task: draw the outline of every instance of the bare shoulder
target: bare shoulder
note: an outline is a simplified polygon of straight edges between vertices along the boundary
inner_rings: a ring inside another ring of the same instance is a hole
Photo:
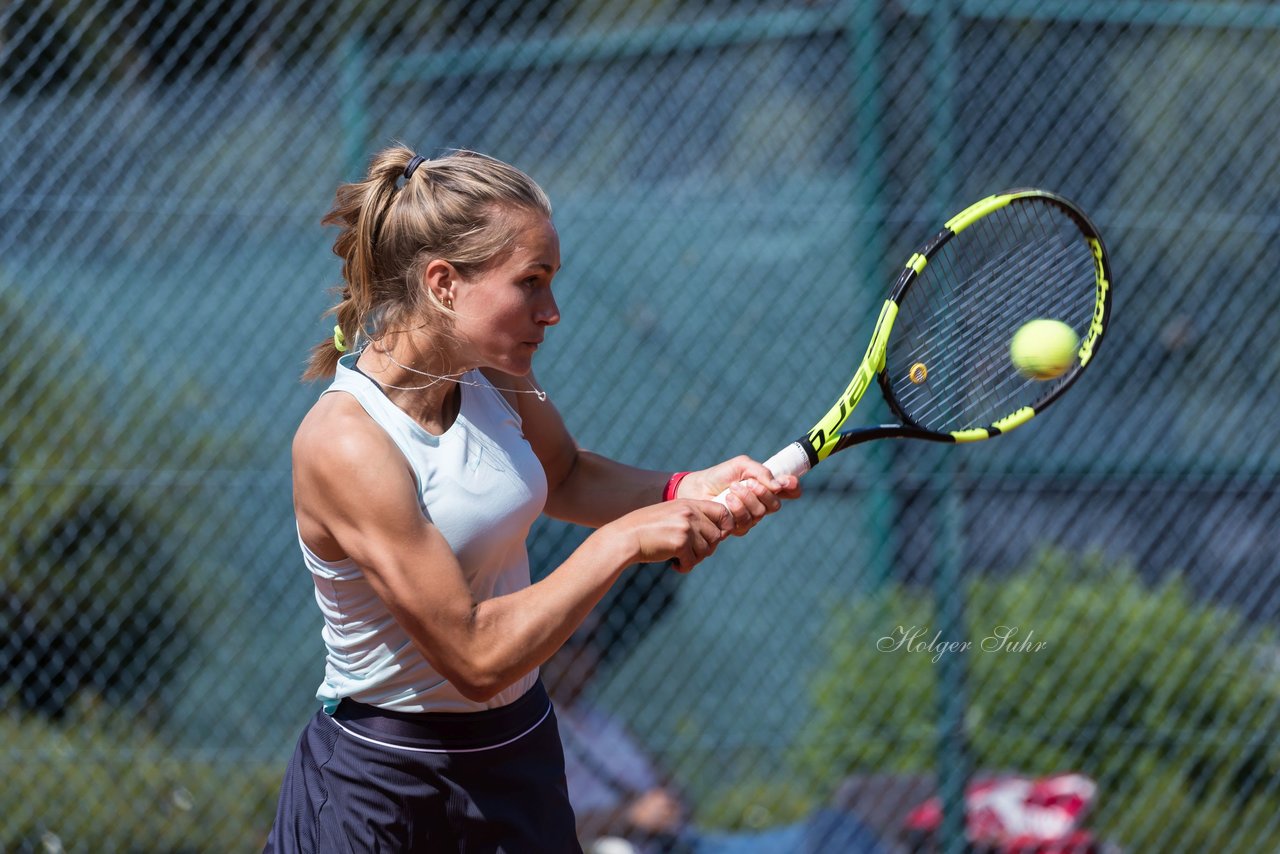
[[[364,410],[357,401],[348,394],[337,392],[323,395],[306,415],[295,433],[292,449],[295,484],[313,482],[317,485],[331,485],[338,483],[348,487],[385,476],[389,469],[407,470],[407,463],[390,437]]]
[[[380,437],[389,440],[366,413],[357,401],[348,394],[336,392],[322,395],[300,423],[293,440],[294,462],[317,462],[338,458],[344,458],[368,449],[370,443],[377,443]]]
[[[295,513],[303,542],[322,559],[335,560],[350,556],[364,567],[381,566],[387,559],[395,542],[416,542],[428,524],[419,507],[416,482],[409,462],[389,435],[364,410],[349,394],[337,392],[323,395],[301,422],[293,441],[293,488]]]

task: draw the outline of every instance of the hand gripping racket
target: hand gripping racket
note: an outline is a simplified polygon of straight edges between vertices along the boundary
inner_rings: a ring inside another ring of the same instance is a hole
[[[966,443],[989,439],[1026,423],[1063,395],[1094,358],[1109,321],[1112,278],[1107,254],[1097,229],[1080,209],[1062,197],[1038,189],[1018,189],[984,198],[952,218],[939,233],[909,258],[881,310],[865,355],[848,386],[814,428],[763,463],[776,475],[803,475],[832,454],[869,440],[907,438],[950,443]],[[1064,372],[1047,380],[1028,378],[1011,362],[1010,345],[1016,331],[1033,319],[1053,319],[1069,325],[1080,343]],[[873,381],[877,381],[896,422],[848,430],[843,427]]]

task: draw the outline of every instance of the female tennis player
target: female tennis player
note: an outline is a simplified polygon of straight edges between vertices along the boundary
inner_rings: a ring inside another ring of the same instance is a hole
[[[365,180],[340,186],[325,224],[339,227],[333,250],[343,261],[344,282],[335,333],[312,353],[304,379],[334,378],[297,430],[293,447],[294,499],[299,542],[324,619],[325,677],[317,695],[323,706],[305,727],[285,775],[267,851],[578,851],[556,719],[538,672],[629,565],[675,559],[685,572],[707,557],[728,534],[740,535],[800,491],[795,477],[776,479],[761,464],[740,456],[701,471],[673,474],[632,468],[579,448],[532,374],[533,356],[559,315],[551,284],[562,263],[548,199],[528,175],[491,157],[461,150],[430,161],[396,146],[376,155]],[[541,512],[596,529],[562,565],[532,585],[524,540]],[[725,505],[709,500],[729,487]]]

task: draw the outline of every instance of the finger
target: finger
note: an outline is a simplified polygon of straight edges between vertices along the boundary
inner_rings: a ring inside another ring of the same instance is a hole
[[[739,467],[740,479],[753,479],[759,481],[773,491],[778,491],[782,488],[771,471],[762,464],[753,460],[743,457]]]
[[[800,480],[796,475],[783,475],[776,478],[779,489],[770,491],[775,495],[784,500],[799,497],[801,493]]]
[[[753,509],[747,502],[748,497],[754,498],[754,496],[744,496],[742,488],[735,485],[726,494],[724,502],[732,514],[733,530],[736,534],[753,523]]]
[[[713,548],[713,544],[724,538],[727,534],[709,513],[697,515],[689,519],[684,535],[686,547],[694,557],[694,564],[707,556]],[[728,511],[718,503],[710,502],[721,517],[729,517]]]
[[[731,498],[741,506],[742,510],[734,516],[735,527],[730,533],[741,536],[751,529],[765,514],[765,509],[763,504],[751,487],[745,484],[735,484],[730,490],[727,497]]]
[[[779,490],[775,491],[757,481],[753,482],[757,488],[757,494],[770,512],[774,512],[781,507],[782,497],[786,490],[784,479],[778,479]],[[797,484],[799,482],[792,476],[786,476]]]
[[[801,483],[799,477],[792,475],[786,475],[778,480],[784,486],[780,495],[786,499],[792,499],[800,497],[802,493]]]
[[[708,520],[708,524],[700,529],[700,533],[705,541],[709,544],[711,550],[707,554],[714,551],[717,545],[722,541],[735,533],[732,518],[726,513],[727,526],[725,522],[717,524]]]
[[[725,503],[713,500],[691,500],[691,502],[699,512],[702,517],[710,521],[724,533],[731,533],[736,526],[734,514]]]
[[[768,513],[776,511],[781,505],[781,499],[765,485],[755,480],[751,480],[735,484],[735,492],[741,496],[744,502],[750,509],[753,516],[756,521]]]
[[[691,540],[686,540],[685,545],[676,553],[676,557],[671,561],[671,568],[683,575],[687,575],[698,563],[701,559],[698,554]]]
[[[705,559],[713,554],[717,545],[724,538],[725,533],[717,528],[701,528],[692,532],[691,537],[694,554],[699,562]]]

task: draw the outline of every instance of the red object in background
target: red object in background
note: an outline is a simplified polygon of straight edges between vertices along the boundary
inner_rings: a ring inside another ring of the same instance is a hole
[[[1086,854],[1095,850],[1095,841],[1091,833],[1080,827],[1096,794],[1096,782],[1082,774],[1066,773],[1036,779],[1013,775],[971,781],[966,790],[966,834],[971,844],[1003,854]],[[906,818],[906,829],[913,834],[932,835],[939,828],[942,818],[942,803],[938,797],[933,797],[913,809]]]

